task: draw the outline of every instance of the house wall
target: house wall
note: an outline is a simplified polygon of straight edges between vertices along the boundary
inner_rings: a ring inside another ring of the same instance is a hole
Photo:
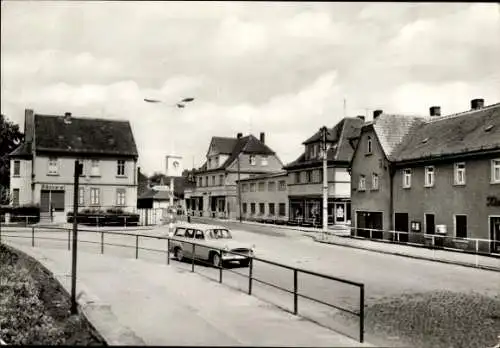
[[[268,178],[263,178],[246,180],[241,182],[242,188],[244,184],[248,185],[246,190],[242,189],[241,196],[242,204],[247,203],[247,212],[242,214],[244,218],[257,217],[278,217],[288,220],[288,198],[287,189],[281,190],[279,188],[279,182],[283,180],[286,182],[287,178],[286,174]],[[285,203],[285,216],[279,216],[279,203]],[[259,203],[265,203],[265,210],[264,215],[260,215],[259,210]],[[271,216],[269,209],[269,203],[275,203],[275,214]],[[251,203],[256,203],[256,214],[252,215],[250,208]],[[250,183],[255,183],[256,187],[256,192],[250,192]],[[274,190],[270,191],[269,188],[269,182],[274,182],[275,184]],[[259,183],[264,183],[264,191],[259,191]]]
[[[255,155],[256,159],[255,165],[250,164],[250,155],[246,154],[240,154],[240,171],[251,172],[275,172],[281,170],[282,166],[281,162],[276,155],[267,155],[267,165],[263,165],[262,162],[263,155]],[[236,160],[226,168],[230,171],[238,171],[238,160]]]
[[[13,193],[13,189],[19,189],[19,205],[33,204],[31,183],[32,165],[32,161],[23,159],[10,159],[10,196],[12,201]],[[20,162],[20,175],[16,176],[14,174],[14,164],[15,160]]]
[[[466,166],[466,180],[465,185],[455,185],[454,180],[454,162],[433,164],[435,173],[434,187],[424,187],[425,166],[410,167],[412,171],[411,188],[402,188],[402,167],[395,172],[394,189],[394,202],[395,212],[408,213],[410,222],[417,221],[421,223],[423,234],[425,230],[424,213],[431,213],[435,215],[435,225],[443,224],[447,226],[447,235],[455,238],[455,215],[466,215],[468,237],[475,238],[489,239],[489,215],[500,215],[500,206],[487,206],[487,196],[496,196],[500,201],[500,184],[491,184],[491,157],[482,159],[471,159],[464,161]]]
[[[288,185],[288,192],[290,196],[315,196],[322,195],[323,185],[321,176],[319,182],[305,182],[295,183],[295,176],[297,172],[303,177],[303,173],[312,170],[320,170],[322,174],[322,167],[317,167],[304,169],[288,171],[287,179]],[[350,188],[351,184],[350,177],[347,171],[347,168],[342,168],[331,166],[327,168],[328,188],[328,197],[346,198],[350,198]]]
[[[357,212],[383,212],[382,229],[392,229],[392,219],[390,211],[390,186],[391,180],[390,175],[389,164],[373,130],[370,129],[363,132],[360,139],[352,160],[351,184],[352,220],[353,226],[357,226]],[[360,191],[358,189],[360,175],[365,175],[366,179],[366,191]],[[372,173],[378,174],[379,180],[379,187],[376,191],[372,189]],[[367,154],[367,138],[369,135],[372,140],[372,150],[371,154]]]

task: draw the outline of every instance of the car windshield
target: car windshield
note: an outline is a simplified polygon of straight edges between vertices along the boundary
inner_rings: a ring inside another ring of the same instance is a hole
[[[209,236],[213,239],[231,239],[232,237],[230,232],[226,229],[212,229],[214,230],[210,230]]]

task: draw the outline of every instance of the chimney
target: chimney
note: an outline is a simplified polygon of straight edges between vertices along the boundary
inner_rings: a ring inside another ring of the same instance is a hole
[[[240,139],[242,137],[242,133],[237,133],[237,139]]]
[[[430,116],[441,116],[441,107],[439,106],[433,106],[429,108],[430,112]]]
[[[357,118],[361,119],[364,123],[365,120],[365,116],[361,115],[358,115]]]
[[[260,134],[260,141],[265,144],[265,134],[266,133],[262,132]]]
[[[383,112],[383,110],[375,110],[373,113],[373,118],[374,120],[380,116]]]
[[[484,99],[475,99],[471,100],[471,108],[472,110],[476,110],[480,109],[484,107]]]
[[[28,143],[32,143],[34,138],[34,133],[35,129],[34,124],[34,111],[31,109],[25,109],[25,126],[24,124],[25,142]]]
[[[71,122],[71,114],[70,112],[66,112],[64,116],[64,123],[66,124],[70,124]]]

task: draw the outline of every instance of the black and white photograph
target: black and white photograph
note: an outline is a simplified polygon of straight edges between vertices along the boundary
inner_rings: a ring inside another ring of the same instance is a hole
[[[130,346],[500,348],[500,4],[496,2],[402,2],[7,0],[1,1],[0,118],[0,345]]]

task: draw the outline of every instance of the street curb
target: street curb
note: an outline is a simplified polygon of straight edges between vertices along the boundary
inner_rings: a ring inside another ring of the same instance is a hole
[[[357,246],[326,241],[319,240],[314,236],[309,236],[316,242],[333,245],[352,248],[357,249],[370,251],[385,254],[400,256],[416,259],[431,261],[461,266],[471,268],[485,270],[500,273],[500,269],[498,268],[478,265],[478,266],[468,263],[449,261],[448,260],[436,259],[420,256],[413,255],[397,252],[386,251]]]

